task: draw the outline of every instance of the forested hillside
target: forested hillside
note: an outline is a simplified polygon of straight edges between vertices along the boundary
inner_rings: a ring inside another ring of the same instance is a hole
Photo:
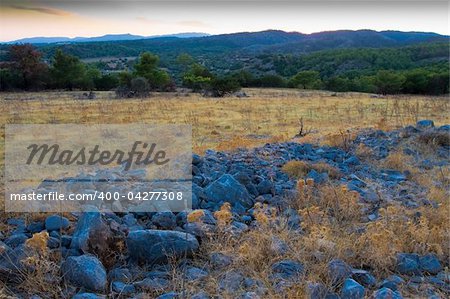
[[[324,32],[311,34],[292,33],[271,30],[261,32],[241,33],[182,39],[174,37],[135,40],[80,43],[42,44],[35,45],[40,61],[50,67],[54,66],[56,54],[60,52],[80,61],[86,69],[85,74],[91,74],[91,78],[86,78],[78,73],[77,84],[71,83],[66,86],[52,82],[47,78],[37,85],[41,88],[54,87],[100,89],[119,87],[125,81],[130,85],[127,73],[137,75],[135,68],[139,56],[148,51],[156,56],[156,65],[164,74],[164,91],[169,87],[182,86],[202,91],[216,79],[231,81],[230,86],[255,87],[286,87],[308,89],[326,89],[336,91],[353,91],[387,93],[448,94],[449,71],[449,46],[448,37],[432,33],[404,32],[390,31],[378,32],[369,30]],[[28,84],[20,83],[20,71],[10,50],[12,45],[0,45],[0,53],[2,73],[2,89],[26,89]],[[161,90],[150,76],[147,83],[154,86],[151,89]],[[104,83],[95,85],[94,81]]]

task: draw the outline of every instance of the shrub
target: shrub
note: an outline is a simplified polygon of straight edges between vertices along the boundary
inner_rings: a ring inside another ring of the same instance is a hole
[[[237,81],[231,78],[227,78],[223,77],[225,78],[214,78],[211,82],[210,91],[212,92],[212,96],[217,97],[222,97],[237,91],[241,88],[240,87]]]

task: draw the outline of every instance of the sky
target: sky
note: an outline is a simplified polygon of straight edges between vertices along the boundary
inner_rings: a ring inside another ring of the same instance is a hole
[[[215,34],[274,29],[307,33],[345,29],[355,30],[360,29],[414,31],[433,32],[449,35],[449,1],[364,1],[290,1],[256,0],[227,1],[219,0],[190,1],[170,0],[162,1],[108,0],[0,0],[0,41],[8,41],[28,37],[45,36],[54,37],[99,36],[107,34],[119,34],[128,33],[147,36],[187,32],[200,32]]]

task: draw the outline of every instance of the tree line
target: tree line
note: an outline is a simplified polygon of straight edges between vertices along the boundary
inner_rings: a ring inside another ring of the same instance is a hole
[[[79,90],[115,90],[120,97],[144,96],[153,91],[173,91],[179,85],[197,92],[201,92],[214,96],[220,97],[238,90],[242,87],[279,87],[305,89],[322,89],[341,92],[352,91],[387,94],[407,93],[412,94],[447,94],[449,90],[448,60],[419,66],[411,63],[400,54],[397,58],[398,65],[391,63],[395,59],[396,51],[371,50],[340,50],[329,53],[314,53],[306,57],[299,57],[276,55],[263,55],[260,59],[271,62],[277,71],[257,75],[249,69],[242,69],[224,74],[215,74],[202,64],[186,53],[179,54],[174,63],[178,71],[173,77],[166,68],[161,68],[159,57],[149,52],[142,53],[130,69],[120,72],[103,72],[94,65],[83,63],[78,57],[64,53],[61,49],[57,49],[50,61],[45,62],[41,53],[31,45],[14,45],[9,47],[8,59],[0,64],[0,90],[46,90],[50,89]],[[339,70],[349,56],[357,57],[361,67],[348,67],[348,70]],[[408,56],[415,55],[416,59],[427,57],[430,53],[417,51]],[[430,50],[439,51],[439,47]]]

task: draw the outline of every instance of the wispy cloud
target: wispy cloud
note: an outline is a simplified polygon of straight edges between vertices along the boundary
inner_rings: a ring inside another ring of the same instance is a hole
[[[47,7],[27,6],[11,4],[7,6],[13,9],[36,12],[46,14],[60,16],[72,16],[73,14],[69,12],[64,10]]]
[[[153,19],[149,19],[145,17],[139,16],[135,18],[138,21],[145,23],[149,25],[160,25],[165,23],[164,21]]]
[[[185,21],[181,21],[177,22],[178,25],[192,27],[194,27],[207,28],[212,26],[201,21],[193,20],[187,20]]]

